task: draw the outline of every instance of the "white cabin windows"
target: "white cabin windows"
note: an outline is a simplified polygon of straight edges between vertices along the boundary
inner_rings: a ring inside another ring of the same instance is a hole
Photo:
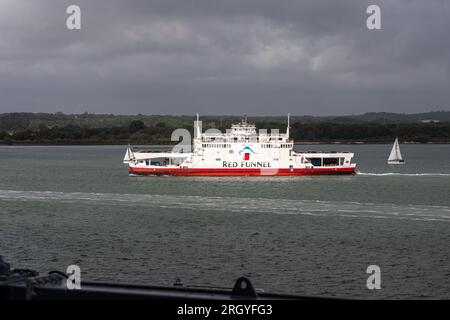
[[[290,143],[284,144],[284,143],[277,145],[279,144],[271,143],[263,143],[262,145],[261,143],[261,148],[265,149],[278,148],[283,148],[292,149],[293,145],[294,144]]]
[[[341,161],[340,158],[330,157],[318,157],[316,158],[306,158],[305,162],[307,163],[311,163],[314,167],[327,166],[339,166]]]
[[[202,148],[231,148],[231,144],[202,144]]]

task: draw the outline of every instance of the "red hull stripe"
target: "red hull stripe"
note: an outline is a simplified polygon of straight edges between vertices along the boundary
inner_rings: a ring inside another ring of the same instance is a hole
[[[292,169],[288,168],[272,169],[261,169],[255,168],[251,169],[245,168],[172,168],[142,168],[130,167],[130,173],[142,175],[163,175],[186,176],[291,176],[314,175],[330,175],[351,174],[355,174],[356,167],[326,168],[300,168]]]

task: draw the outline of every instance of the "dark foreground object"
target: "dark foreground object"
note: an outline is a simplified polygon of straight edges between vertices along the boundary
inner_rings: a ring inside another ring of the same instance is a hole
[[[92,317],[104,318],[109,312],[116,317],[125,318],[135,315],[140,317],[144,314],[167,319],[299,319],[302,315],[311,313],[317,316],[330,316],[334,318],[340,315],[345,318],[366,319],[379,319],[386,315],[386,308],[395,308],[404,316],[423,313],[428,315],[439,307],[448,309],[448,301],[366,301],[328,299],[313,297],[264,293],[254,289],[249,280],[242,277],[238,279],[233,289],[186,286],[177,281],[172,287],[125,285],[89,282],[81,282],[81,289],[67,289],[67,275],[56,271],[41,277],[37,272],[25,269],[11,269],[0,257],[0,304],[4,313],[10,307],[14,315],[29,314],[33,317],[41,310],[47,319],[54,317],[58,319],[71,313],[78,318],[87,313]],[[59,300],[57,303],[48,300]],[[92,300],[96,300],[94,305]]]
[[[81,289],[68,289],[67,283],[69,278],[63,273],[56,271],[42,277],[36,271],[25,269],[13,269],[0,257],[0,300],[81,300],[127,299],[170,300],[260,300],[297,299],[320,300],[324,298],[257,292],[249,280],[243,277],[239,278],[232,289],[195,286],[186,286],[177,281],[173,287],[117,284],[90,282],[81,282]]]

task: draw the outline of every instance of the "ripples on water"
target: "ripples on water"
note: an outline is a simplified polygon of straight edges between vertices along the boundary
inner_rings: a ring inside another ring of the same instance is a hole
[[[14,267],[28,267],[44,272],[54,269],[64,270],[68,264],[80,264],[85,279],[171,285],[178,276],[185,283],[225,286],[231,286],[236,278],[243,275],[250,277],[256,286],[267,291],[346,297],[377,298],[450,298],[450,263],[448,247],[450,240],[450,151],[448,146],[401,146],[408,164],[401,166],[388,166],[384,163],[391,146],[331,146],[356,152],[360,172],[354,177],[208,177],[130,177],[121,162],[124,147],[28,147],[0,148],[0,251]],[[366,267],[371,264],[380,265],[382,272],[382,290],[374,292],[366,289]]]
[[[444,206],[410,205],[402,205],[333,201],[274,199],[226,197],[182,196],[133,194],[83,193],[78,192],[26,191],[0,190],[0,201],[43,201],[67,203],[84,203],[88,205],[103,206],[132,206],[176,209],[181,210],[185,209],[199,211],[215,211],[256,212],[272,214],[295,214],[321,216],[325,217],[330,216],[349,217],[417,220],[422,221],[435,221],[450,222],[450,207]]]

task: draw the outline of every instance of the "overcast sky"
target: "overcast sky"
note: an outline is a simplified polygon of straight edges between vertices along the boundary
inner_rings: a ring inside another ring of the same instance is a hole
[[[435,110],[450,110],[450,0],[326,0],[177,0],[85,0],[0,0],[0,113],[17,111],[78,113],[83,112],[133,114],[223,114],[280,115],[290,112],[296,115],[332,115],[357,114],[372,111],[384,111],[408,113]],[[81,31],[69,31],[66,27],[66,7],[74,3],[81,7]],[[366,26],[368,4],[378,4],[381,8],[382,30],[369,31]]]

